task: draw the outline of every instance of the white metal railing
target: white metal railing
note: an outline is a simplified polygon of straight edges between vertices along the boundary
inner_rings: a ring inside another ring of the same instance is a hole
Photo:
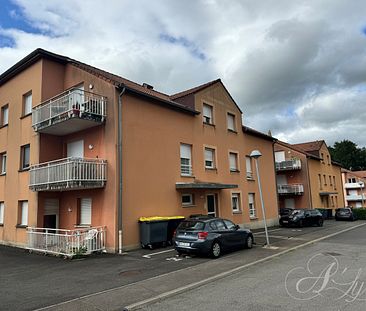
[[[52,190],[65,190],[71,188],[90,188],[103,187],[107,178],[107,164],[106,160],[94,159],[90,159],[69,157],[69,158],[62,159],[30,166],[30,179],[29,186],[32,191]]]
[[[106,250],[106,227],[100,226],[101,227],[82,228],[73,230],[27,227],[28,243],[27,249],[41,252],[70,257],[77,255],[88,255],[94,252]]]
[[[181,175],[184,176],[192,176],[193,172],[192,171],[192,166],[190,160],[185,158],[181,158]]]
[[[74,88],[58,95],[46,101],[32,109],[32,125],[35,131],[45,127],[47,127],[73,117],[80,117],[78,118],[93,120],[99,122],[103,122],[106,116],[106,108],[107,98],[103,96],[92,93],[79,89]]]
[[[303,194],[304,190],[303,184],[284,184],[282,185],[278,185],[277,187],[279,195],[280,194]]]
[[[358,194],[356,195],[346,195],[346,200],[349,201],[366,201],[366,196],[364,195]]]
[[[362,182],[358,183],[358,182],[354,183],[345,183],[345,188],[348,189],[357,189],[364,188],[364,183]]]
[[[276,164],[276,170],[294,170],[301,169],[301,160],[299,159],[291,159],[283,161],[274,163]]]

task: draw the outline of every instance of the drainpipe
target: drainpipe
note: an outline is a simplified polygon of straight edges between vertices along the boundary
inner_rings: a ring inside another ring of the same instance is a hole
[[[122,254],[122,240],[123,236],[122,223],[122,97],[126,90],[125,86],[121,85],[122,89],[118,97],[118,108],[117,106],[118,115],[117,119],[118,119],[117,150],[117,158],[119,171],[118,175],[119,179],[118,196],[118,211],[117,215],[118,219],[118,254]]]

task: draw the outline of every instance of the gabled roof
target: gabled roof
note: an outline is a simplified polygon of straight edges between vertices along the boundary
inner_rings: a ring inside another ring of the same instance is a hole
[[[291,144],[278,140],[277,143],[284,146],[285,147],[292,149],[295,151],[299,152],[305,155],[310,158],[312,158],[318,160],[322,160],[321,158],[311,153],[307,152],[303,149],[297,146],[298,144]]]
[[[124,87],[129,91],[138,95],[142,95],[158,101],[169,107],[193,114],[199,114],[199,112],[178,102],[172,100],[169,95],[154,90],[119,76],[97,68],[79,61],[72,59],[68,57],[53,53],[40,48],[39,48],[34,51],[18,62],[2,74],[0,76],[0,86],[34,63],[43,58],[64,64],[70,64],[94,75],[112,84],[117,87]]]
[[[294,144],[292,145],[295,146],[307,152],[311,152],[318,151],[320,150],[324,142],[324,140],[320,140],[319,142],[318,140],[316,141],[302,143]]]
[[[277,141],[277,139],[271,136],[258,131],[252,128],[246,126],[242,126],[242,128],[243,132],[248,134],[254,136],[267,140],[275,142]]]

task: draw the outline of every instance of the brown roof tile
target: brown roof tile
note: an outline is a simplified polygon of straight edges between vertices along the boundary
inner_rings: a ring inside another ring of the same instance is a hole
[[[204,89],[216,83],[221,82],[221,80],[219,79],[217,79],[201,85],[200,85],[184,91],[172,95],[169,97],[173,100],[195,93]]]
[[[295,146],[307,152],[318,151],[319,151],[321,147],[324,142],[324,140],[319,140],[321,141],[315,141],[302,143],[294,144],[292,145]]]

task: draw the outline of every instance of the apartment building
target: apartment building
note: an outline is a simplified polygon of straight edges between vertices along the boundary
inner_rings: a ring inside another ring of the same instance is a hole
[[[342,168],[342,182],[344,189],[344,198],[346,206],[349,206],[355,208],[360,208],[365,206],[366,199],[365,190],[365,186],[366,176],[365,171],[350,171]]]
[[[278,141],[275,145],[275,156],[277,176],[277,188],[280,208],[321,208],[334,209],[345,205],[343,194],[341,171],[341,166],[332,160],[327,147],[324,141],[317,141],[298,144],[289,144]]]
[[[162,94],[146,83],[141,85],[75,60],[43,50],[38,48],[0,76],[1,127],[0,132],[0,242],[25,247],[29,238],[37,242],[38,237],[48,232],[57,232],[61,235],[69,235],[87,229],[89,233],[103,229],[103,239],[108,251],[112,252],[139,246],[138,218],[142,216],[159,216],[207,214],[225,217],[247,227],[261,227],[263,223],[257,181],[253,160],[249,157],[251,150],[258,149],[263,154],[259,161],[268,224],[276,224],[278,220],[273,152],[273,138],[242,125],[242,112],[219,79],[174,95]]]

